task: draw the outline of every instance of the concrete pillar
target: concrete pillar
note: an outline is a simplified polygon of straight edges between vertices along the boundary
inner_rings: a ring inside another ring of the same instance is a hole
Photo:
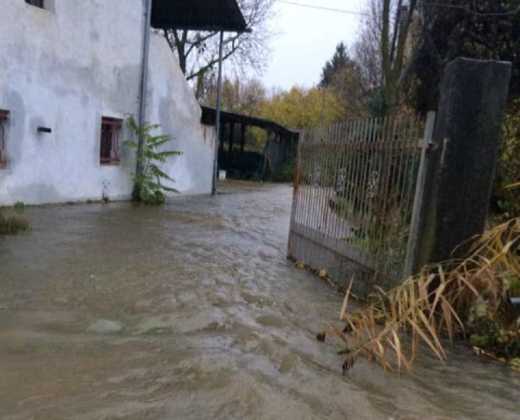
[[[484,61],[459,58],[447,65],[441,87],[441,95],[433,139],[435,146],[429,157],[422,209],[423,215],[419,238],[419,254],[414,268],[418,269],[427,263],[439,262],[450,258],[454,250],[465,241],[483,232],[487,218],[501,139],[501,128],[511,75],[511,62]],[[458,255],[462,255],[465,250],[462,246]]]

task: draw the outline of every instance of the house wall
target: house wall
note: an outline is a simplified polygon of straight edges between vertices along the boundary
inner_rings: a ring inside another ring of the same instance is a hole
[[[131,175],[135,167],[134,154],[125,147],[121,147],[121,164],[116,166],[99,165],[101,116],[124,118],[138,113],[142,52],[143,0],[116,2],[112,0],[51,1],[49,10],[43,10],[26,4],[24,0],[0,0],[0,108],[11,111],[7,127],[8,168],[0,169],[0,205],[9,205],[18,201],[34,204],[100,199],[104,194],[114,200],[130,198],[132,187]],[[159,34],[152,34],[151,45],[147,120],[161,125],[161,131],[174,139],[166,148],[183,151],[183,155],[170,161],[165,169],[177,180],[173,186],[183,193],[210,193],[215,136],[200,125],[200,109],[164,39]],[[37,126],[51,127],[52,134],[37,134]],[[125,128],[121,140],[129,139],[130,135]]]

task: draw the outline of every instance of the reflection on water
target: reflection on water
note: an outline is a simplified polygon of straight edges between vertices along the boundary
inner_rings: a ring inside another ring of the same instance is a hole
[[[225,186],[225,194],[213,197],[179,198],[164,208],[135,207],[125,204],[50,207],[27,210],[34,228],[28,235],[0,239],[0,419],[256,419],[519,419],[520,376],[497,365],[482,363],[464,349],[456,349],[448,364],[442,365],[425,356],[413,375],[384,374],[379,367],[361,361],[346,377],[341,375],[341,361],[333,344],[320,344],[314,339],[317,332],[337,317],[341,297],[307,273],[294,269],[285,258],[292,189],[286,186],[256,186],[239,184]]]

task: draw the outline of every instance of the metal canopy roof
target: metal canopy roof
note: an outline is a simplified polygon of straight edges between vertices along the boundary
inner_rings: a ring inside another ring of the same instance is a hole
[[[289,129],[275,122],[261,118],[230,112],[221,111],[221,123],[234,123],[247,125],[278,133],[286,137],[293,137],[298,135],[298,132]],[[216,125],[216,112],[215,108],[205,106],[201,106],[202,112],[201,123],[207,125]]]
[[[153,0],[152,9],[152,26],[156,28],[169,29],[211,31],[246,32],[248,30],[246,22],[236,0]]]

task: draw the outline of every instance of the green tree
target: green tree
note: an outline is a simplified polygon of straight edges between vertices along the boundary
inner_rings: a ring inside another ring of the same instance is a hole
[[[369,83],[363,77],[363,73],[359,64],[350,57],[344,44],[340,43],[337,47],[333,57],[324,65],[320,87],[328,89],[337,96],[341,102],[345,112],[344,118],[358,118],[366,116],[368,108],[368,99],[371,94],[371,88]]]
[[[265,100],[267,96],[265,88],[260,80],[253,78],[249,79],[236,77],[235,79],[225,78],[223,82],[222,97],[222,106],[225,111],[257,116],[260,108],[261,103]],[[206,88],[204,95],[201,99],[202,103],[212,106],[216,103],[216,94],[217,88],[215,79],[211,79]]]
[[[493,210],[504,215],[507,218],[520,216],[520,189],[511,187],[520,181],[520,99],[517,99],[511,104],[510,109],[505,118],[504,124],[503,139],[498,167],[494,193]]]
[[[339,72],[344,70],[352,61],[349,56],[347,48],[343,42],[340,42],[337,46],[334,54],[331,60],[327,61],[322,71],[322,74],[320,84],[321,87],[327,87],[331,86],[334,78]]]
[[[410,68],[416,43],[415,34],[418,23],[417,8],[419,0],[370,0],[366,18],[364,22],[360,36],[354,47],[354,57],[359,66],[366,85],[370,87],[370,103],[373,113],[381,116],[401,106],[406,92],[406,82],[409,78]]]
[[[344,114],[344,109],[342,104],[338,97],[329,90],[317,88],[306,89],[298,87],[293,87],[292,89],[275,94],[268,100],[264,102],[261,108],[261,116],[274,121],[289,128],[296,129],[303,129],[310,128],[322,125],[328,125],[341,119]]]
[[[381,41],[382,67],[384,87],[383,90],[384,94],[385,106],[391,109],[392,108],[399,105],[401,89],[406,76],[407,66],[410,59],[411,51],[414,47],[411,36],[411,30],[417,6],[417,0],[410,0],[407,5],[401,0],[383,0],[382,4],[381,25]],[[395,19],[393,22],[393,15],[395,15]]]
[[[419,10],[422,24],[419,47],[413,63],[413,73],[417,82],[413,102],[416,109],[423,113],[437,107],[439,96],[439,86],[445,66],[453,59],[460,56],[478,59],[504,60],[513,62],[513,71],[511,87],[511,100],[520,95],[520,0],[454,0],[447,0],[439,4],[422,2]]]

